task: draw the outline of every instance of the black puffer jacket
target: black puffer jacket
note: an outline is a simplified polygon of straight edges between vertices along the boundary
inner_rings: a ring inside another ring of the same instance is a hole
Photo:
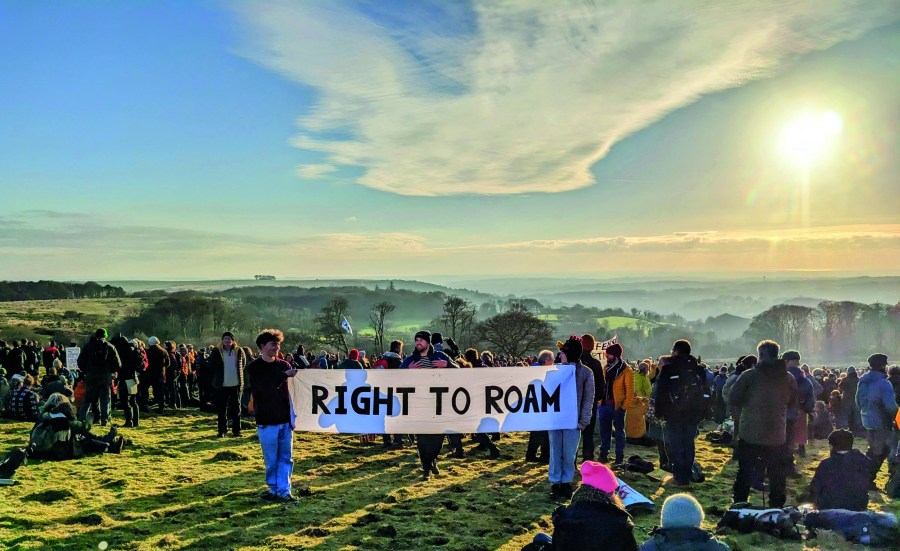
[[[553,550],[568,551],[600,550],[609,551],[636,551],[638,547],[633,535],[634,526],[629,515],[619,501],[603,491],[583,484],[574,494],[570,505],[559,507],[552,516],[554,526],[553,543]]]

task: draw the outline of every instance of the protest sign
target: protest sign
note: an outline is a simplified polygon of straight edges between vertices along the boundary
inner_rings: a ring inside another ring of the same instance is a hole
[[[654,502],[641,494],[622,480],[617,478],[619,484],[619,488],[617,494],[628,512],[633,512],[639,510],[653,511],[656,508]]]
[[[78,371],[78,366],[77,361],[81,351],[80,347],[66,347],[66,368],[73,371]]]
[[[606,341],[595,343],[594,352],[600,352],[604,351],[612,345],[618,343],[618,337],[616,334],[613,338]]]
[[[527,431],[577,428],[577,413],[574,365],[467,369],[341,370],[303,370],[289,380],[296,431],[381,434],[428,434]]]

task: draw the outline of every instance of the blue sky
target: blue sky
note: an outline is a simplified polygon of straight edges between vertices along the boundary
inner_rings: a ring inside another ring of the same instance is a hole
[[[605,4],[524,2],[4,2],[0,19],[0,102],[5,106],[0,132],[0,278],[31,279],[242,277],[268,270],[282,277],[387,276],[556,273],[569,274],[798,270],[895,273],[900,269],[897,134],[900,108],[900,1],[833,3],[738,2],[727,6],[690,2]],[[781,130],[799,115],[837,112],[844,127],[809,165],[809,197],[801,201],[802,165],[778,148]]]

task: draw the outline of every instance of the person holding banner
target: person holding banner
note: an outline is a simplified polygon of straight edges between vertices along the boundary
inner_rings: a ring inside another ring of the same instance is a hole
[[[400,369],[458,368],[458,365],[442,352],[435,351],[431,343],[431,332],[426,330],[421,330],[414,335],[414,352],[402,362]],[[437,459],[443,446],[444,434],[421,434],[416,436],[416,442],[423,473],[423,480],[428,480],[431,474],[440,474],[437,465]]]
[[[594,386],[593,373],[580,360],[583,350],[581,339],[573,334],[563,345],[560,350],[560,364],[575,364],[576,395],[578,418],[572,420],[575,427],[571,429],[559,429],[549,431],[550,457],[548,478],[551,485],[550,499],[560,498],[572,498],[573,490],[571,483],[574,477],[574,468],[581,432],[590,422],[594,401]]]
[[[299,501],[291,492],[293,429],[293,410],[286,380],[296,375],[298,370],[293,368],[285,361],[277,358],[283,338],[282,332],[274,329],[265,329],[256,337],[256,344],[260,351],[260,356],[252,361],[247,367],[247,375],[253,401],[258,435],[263,454],[268,491],[263,493],[261,499],[289,502]]]

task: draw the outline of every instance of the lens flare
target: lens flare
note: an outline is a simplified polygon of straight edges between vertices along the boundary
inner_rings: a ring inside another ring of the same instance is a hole
[[[841,132],[843,125],[841,117],[833,111],[818,113],[806,113],[789,123],[785,128],[782,134],[781,142],[784,152],[792,158],[807,163],[825,153],[835,137]]]

